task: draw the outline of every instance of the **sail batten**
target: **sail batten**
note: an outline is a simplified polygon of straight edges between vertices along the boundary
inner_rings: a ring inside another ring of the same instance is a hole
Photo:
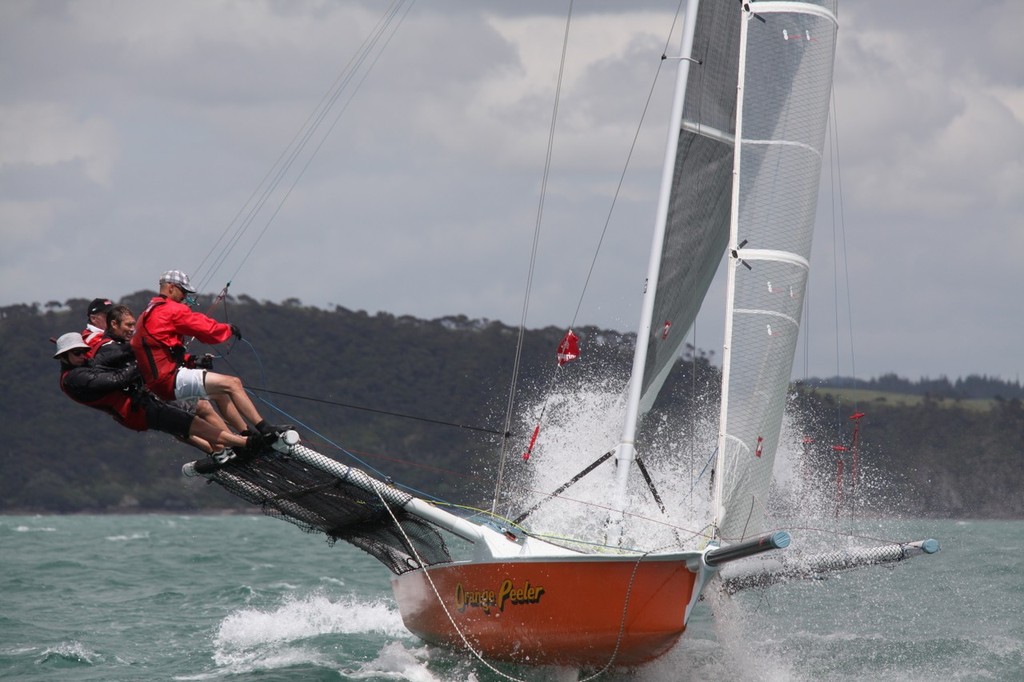
[[[765,509],[779,440],[809,272],[810,250],[831,88],[836,31],[835,2],[760,2],[749,6],[760,21],[743,21],[737,84],[738,107],[734,173],[730,264],[716,484],[718,536],[732,543],[764,532]]]
[[[392,571],[391,583],[403,624],[425,642],[475,656],[498,674],[489,659],[513,664],[604,671],[614,668],[634,669],[673,650],[705,588],[725,564],[790,545],[788,532],[760,532],[809,270],[810,237],[828,103],[835,33],[834,0],[736,3],[725,0],[689,0],[669,138],[624,432],[617,455],[620,501],[634,450],[636,424],[670,370],[720,262],[729,258],[729,290],[718,457],[715,464],[717,537],[729,546],[678,549],[645,540],[633,549],[615,545],[611,523],[604,538],[569,539],[562,534],[534,534],[519,524],[540,502],[512,520],[463,507],[447,509],[318,452],[290,429],[223,462],[211,458],[185,464],[184,475],[204,477],[274,516],[365,550]],[[851,553],[822,555],[785,569],[726,584],[735,589],[859,565],[892,561],[939,550],[934,539]],[[569,330],[557,351],[560,366],[578,357],[577,337]],[[549,496],[555,497],[611,455],[607,453]],[[682,543],[685,524],[671,523],[672,544]],[[639,465],[662,512],[666,510],[645,467]],[[791,35],[807,42],[794,50]],[[703,529],[692,534],[712,540]]]
[[[672,250],[673,224],[671,219],[672,201],[676,194],[679,160],[687,158],[683,151],[685,142],[694,136],[683,131],[680,126],[671,125],[669,129],[647,277],[627,398],[627,406],[622,435],[616,451],[617,474],[614,507],[620,514],[624,509],[631,464],[635,458],[635,438],[640,419],[650,408],[671,367],[670,363],[657,356],[657,342],[653,335],[658,320],[664,312],[660,304],[662,288],[661,281],[667,271],[664,266],[673,264],[664,257],[665,250]],[[687,97],[691,87],[690,74],[694,52],[699,0],[689,0],[681,38],[681,53],[670,121],[681,121],[686,117]],[[671,321],[666,320],[661,326],[664,339],[671,327]],[[613,522],[609,531],[610,538],[618,533],[618,524]],[[676,353],[681,342],[673,338]]]
[[[736,108],[735,84],[737,75],[740,14],[735,7],[718,3],[693,1],[687,8],[687,18],[693,22],[690,50],[683,55],[695,61],[688,63],[688,73],[671,176],[671,194],[664,208],[664,237],[656,256],[660,260],[656,278],[649,283],[654,292],[650,327],[639,331],[646,336],[644,364],[640,392],[640,415],[650,409],[680,352],[718,268],[728,240]]]
[[[694,122],[684,120],[682,124],[682,130],[695,135],[726,143],[732,145],[734,138],[731,133],[721,130],[716,129]]]

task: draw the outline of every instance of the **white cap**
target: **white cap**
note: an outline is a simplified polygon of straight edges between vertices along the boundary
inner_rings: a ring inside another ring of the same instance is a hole
[[[56,342],[57,350],[53,357],[58,358],[65,353],[71,350],[78,348],[89,350],[90,348],[84,341],[82,335],[78,332],[69,332],[60,336]]]

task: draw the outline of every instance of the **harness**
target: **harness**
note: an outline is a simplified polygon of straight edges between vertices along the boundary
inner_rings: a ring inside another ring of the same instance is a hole
[[[147,431],[145,412],[141,410],[141,402],[147,392],[141,387],[133,387],[129,390],[114,390],[95,397],[91,395],[77,395],[70,390],[65,382],[67,375],[76,368],[70,367],[62,370],[59,382],[61,390],[74,402],[105,412],[118,422],[128,428],[138,431]]]
[[[150,373],[154,378],[160,375],[153,349],[157,347],[163,348],[170,356],[178,366],[184,365],[186,352],[184,345],[178,345],[172,346],[157,339],[147,330],[145,321],[149,313],[158,306],[166,303],[166,298],[162,298],[158,301],[153,301],[138,318],[136,324],[136,333],[142,335],[140,341]]]

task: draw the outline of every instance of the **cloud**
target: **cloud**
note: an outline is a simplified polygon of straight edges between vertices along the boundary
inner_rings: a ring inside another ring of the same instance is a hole
[[[109,185],[112,168],[118,155],[116,135],[110,122],[95,117],[79,118],[65,107],[55,103],[20,103],[0,106],[0,172],[8,172],[18,166],[39,167],[65,165],[76,165],[88,180],[99,185]]]
[[[538,215],[542,216],[528,325],[569,324],[582,297],[579,323],[633,329],[646,266],[674,67],[660,60],[678,3],[662,1],[576,3],[542,215],[541,191],[566,8],[545,3],[406,3],[381,35],[382,4],[349,0],[274,2],[95,0],[88,3],[0,2],[0,229],[10,248],[0,258],[0,304],[123,294],[154,286],[159,271],[184,267],[216,291],[231,278],[233,293],[427,317],[460,314],[518,323]],[[835,84],[837,164],[824,173],[808,328],[822,334],[850,326],[861,373],[1016,373],[1018,330],[1004,327],[1019,283],[1024,145],[1024,61],[1017,58],[1024,5],[1006,0],[921,7],[882,0],[859,0],[842,4]],[[352,80],[271,195],[260,183],[332,85],[348,75]],[[116,268],[94,268],[83,282],[80,264],[101,262],[112,243],[126,249]],[[722,324],[712,313],[701,321],[702,346],[716,349]],[[811,355],[815,374],[837,365],[835,357]],[[267,200],[262,213],[243,223],[253,200]],[[613,199],[631,148],[632,156],[606,230]],[[221,235],[238,245],[223,254]]]

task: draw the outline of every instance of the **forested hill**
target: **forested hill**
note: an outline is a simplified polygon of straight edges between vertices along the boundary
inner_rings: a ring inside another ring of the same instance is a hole
[[[298,300],[262,303],[241,295],[215,307],[212,316],[238,324],[245,340],[209,349],[194,342],[192,352],[216,352],[215,370],[239,375],[258,398],[257,407],[272,421],[294,421],[315,447],[346,462],[454,501],[475,504],[491,499],[518,330],[500,323],[454,316],[434,320],[303,306]],[[849,413],[864,411],[859,449],[862,474],[886,483],[864,501],[862,511],[960,517],[1024,517],[1024,416],[1020,386],[982,377],[911,382],[893,376],[853,385],[847,380],[815,381],[794,389],[794,402],[802,427],[819,446],[809,457],[834,458],[832,444],[849,442]],[[0,342],[5,353],[0,381],[3,446],[0,462],[0,512],[184,511],[241,506],[221,489],[181,478],[179,466],[199,453],[164,434],[131,432],[99,412],[73,403],[60,391],[52,337],[84,328],[87,298],[0,308]],[[567,367],[569,381],[583,380],[591,371],[624,379],[630,364],[634,336],[590,327],[577,328],[585,359]],[[524,341],[518,404],[537,405],[555,370],[555,351],[564,329],[529,330]],[[699,351],[678,363],[655,410],[665,415],[680,414],[692,400],[692,387],[714,387],[717,371]],[[527,466],[519,455],[529,440],[530,426],[518,421],[512,427],[510,467]],[[154,294],[143,290],[120,299],[138,314]],[[209,310],[213,300],[205,298],[197,309]],[[601,453],[586,453],[581,468]],[[819,469],[831,473],[832,461],[825,461]]]
[[[953,380],[945,376],[937,378],[924,378],[914,381],[892,374],[886,374],[876,378],[866,379],[858,379],[846,377],[835,377],[827,379],[814,378],[807,381],[808,385],[820,388],[855,389],[874,392],[923,396],[942,399],[964,400],[985,399],[1024,399],[1024,388],[1019,381],[1008,382],[998,378],[981,375],[973,375]]]

